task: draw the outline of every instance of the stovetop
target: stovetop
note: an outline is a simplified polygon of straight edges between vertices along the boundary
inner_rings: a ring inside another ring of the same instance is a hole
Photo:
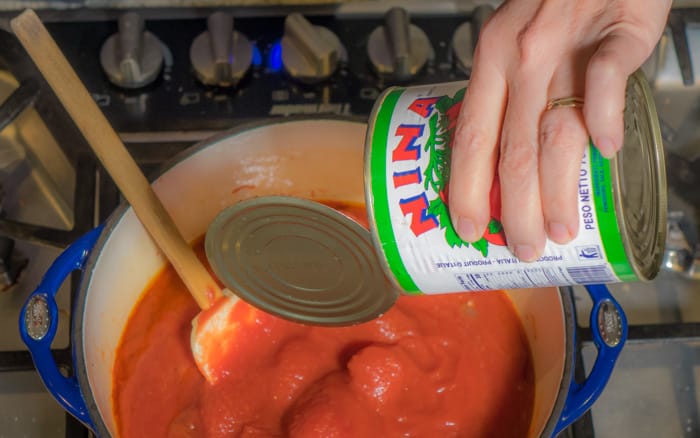
[[[366,120],[377,95],[396,80],[378,75],[367,55],[368,36],[382,21],[388,6],[385,2],[267,8],[246,6],[224,9],[234,16],[234,28],[248,38],[254,47],[250,69],[235,88],[205,86],[197,79],[190,61],[190,44],[207,26],[207,19],[215,10],[205,8],[135,9],[145,20],[145,28],[163,43],[163,68],[152,84],[128,90],[110,83],[100,63],[101,46],[118,28],[117,21],[126,10],[87,8],[39,11],[47,27],[146,174],[155,175],[162,164],[178,152],[218,132],[251,120],[299,115],[329,114]],[[0,294],[0,436],[88,436],[88,432],[53,401],[43,388],[17,332],[17,318],[21,304],[60,250],[92,227],[105,220],[121,199],[118,192],[29,60],[10,34],[0,30],[0,103],[14,91],[11,112],[0,110],[0,185],[4,188],[0,213],[0,268],[0,279],[18,269],[19,277]],[[700,436],[697,376],[700,357],[700,282],[685,272],[664,271],[654,282],[616,285],[610,288],[625,310],[631,323],[629,340],[606,391],[590,412],[561,435],[569,437],[619,437]],[[696,128],[700,109],[700,10],[690,6],[673,10],[666,35],[644,68],[652,85],[664,133],[669,181],[669,208],[691,254],[698,239],[698,211],[700,207],[700,131]],[[468,79],[470,54],[455,56],[452,38],[463,23],[473,23],[474,5],[488,2],[443,1],[439,2],[405,2],[413,24],[426,32],[434,53],[423,68],[401,84],[414,84]],[[288,76],[282,64],[281,43],[286,15],[302,11],[311,22],[334,31],[348,53],[331,78],[316,84],[305,84]],[[71,366],[69,332],[72,297],[78,282],[77,275],[65,284],[59,296],[63,319],[53,348],[57,359],[69,373]],[[595,354],[587,321],[589,305],[585,293],[575,288],[573,292],[579,317],[579,375],[589,370]],[[13,12],[0,12],[0,27]],[[2,121],[19,113],[6,128]],[[13,243],[14,251],[2,250]]]

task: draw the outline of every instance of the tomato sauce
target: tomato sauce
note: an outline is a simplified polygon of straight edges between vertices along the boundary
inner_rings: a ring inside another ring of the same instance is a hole
[[[534,376],[529,347],[521,323],[507,295],[501,292],[448,294],[427,296],[401,296],[394,307],[379,319],[351,327],[329,328],[306,326],[279,319],[239,301],[240,324],[230,374],[212,385],[203,380],[190,354],[191,321],[200,311],[171,266],[155,278],[130,318],[118,349],[114,375],[114,402],[119,434],[125,437],[371,437],[526,437],[534,405]],[[342,208],[350,217],[364,218],[364,209]],[[201,242],[196,248],[204,260]]]

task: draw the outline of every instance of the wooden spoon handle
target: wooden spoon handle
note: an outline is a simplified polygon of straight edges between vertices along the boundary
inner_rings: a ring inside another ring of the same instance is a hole
[[[58,47],[34,11],[27,10],[10,21],[11,28],[63,105],[156,243],[172,264],[201,308],[206,310],[221,293],[220,288],[183,237],[139,168]]]

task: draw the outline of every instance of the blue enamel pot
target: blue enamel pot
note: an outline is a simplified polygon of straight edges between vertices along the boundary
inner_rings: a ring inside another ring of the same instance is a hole
[[[27,302],[20,317],[20,330],[45,385],[65,409],[102,437],[117,436],[113,405],[113,371],[116,349],[130,314],[146,286],[165,264],[165,260],[129,207],[122,204],[103,225],[76,241],[56,260]],[[254,196],[277,194],[360,203],[364,203],[363,172],[363,149],[366,125],[355,121],[316,118],[252,124],[221,135],[191,148],[171,162],[154,184],[154,188],[186,238],[191,241],[202,235],[213,218],[225,207]],[[589,375],[581,383],[573,380],[576,323],[571,294],[562,289],[548,288],[508,292],[521,319],[532,353],[536,385],[535,400],[530,436],[554,436],[588,410],[604,389],[625,341],[627,330],[624,313],[604,286],[592,286],[587,288],[594,303],[590,319],[598,355]],[[50,345],[56,331],[59,314],[54,297],[63,280],[75,270],[82,272],[79,293],[73,309],[72,339],[75,375],[67,377],[60,372],[50,352]]]

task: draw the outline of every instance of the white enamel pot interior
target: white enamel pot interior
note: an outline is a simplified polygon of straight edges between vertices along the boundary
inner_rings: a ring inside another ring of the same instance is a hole
[[[363,172],[363,153],[366,124],[340,119],[292,120],[247,125],[193,147],[177,158],[154,183],[154,188],[186,238],[191,241],[203,235],[212,219],[224,208],[247,198],[273,194],[364,203]],[[112,376],[117,346],[129,316],[144,289],[166,262],[129,207],[123,205],[112,214],[90,256],[81,282],[72,335],[76,356],[76,371],[81,391],[99,436],[115,436],[115,422],[112,403]],[[520,290],[510,293],[523,323],[533,355],[536,384],[535,407],[530,436],[550,435],[559,415],[570,377],[572,332],[571,313],[566,295],[555,288],[532,290]]]

